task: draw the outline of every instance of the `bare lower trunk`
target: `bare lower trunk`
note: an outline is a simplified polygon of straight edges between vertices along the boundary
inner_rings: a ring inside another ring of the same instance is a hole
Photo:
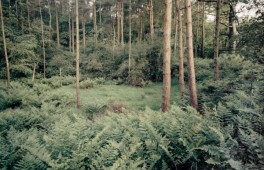
[[[76,90],[77,104],[77,108],[80,108],[81,107],[80,94],[80,86],[79,82],[80,78],[79,65],[80,56],[79,43],[79,17],[78,4],[78,0],[75,0],[76,6]]]
[[[131,4],[131,0],[129,0],[129,61],[128,66],[129,64],[128,68],[129,66],[129,74],[131,70],[131,56],[132,44],[131,40],[132,42],[132,35],[131,30],[132,32],[131,14],[132,9]]]
[[[30,12],[29,1],[28,0],[26,1],[27,5],[27,14],[28,24],[28,28],[29,34],[31,34],[31,30],[30,25],[31,27],[30,20]]]
[[[115,51],[116,39],[116,35],[115,24],[115,20],[113,20],[113,51],[112,54],[114,59]]]
[[[121,26],[120,21],[120,4],[118,1],[117,6],[117,41],[119,45],[120,41],[120,36],[121,38],[120,33],[120,24]]]
[[[198,57],[198,49],[199,35],[199,12],[200,14],[199,9],[200,11],[199,7],[199,3],[197,0],[197,12],[198,10],[196,21],[196,30],[195,45],[194,56],[197,57]]]
[[[59,23],[58,8],[56,2],[56,0],[55,1],[55,8],[56,22],[56,27],[57,41],[57,47],[60,47],[60,36],[59,27]]]
[[[234,9],[232,4],[228,5],[230,6],[229,17],[229,52],[230,54],[234,54],[236,49],[236,42],[234,40],[234,35],[236,32],[236,27],[234,19]]]
[[[71,27],[71,19],[70,8],[70,4],[68,10],[69,10],[68,15],[68,27],[69,41],[69,50],[71,53],[72,49],[72,42]]]
[[[154,22],[153,7],[153,0],[149,0],[149,15],[150,29],[151,40],[153,44],[154,34]]]
[[[44,64],[43,69],[44,69],[43,74],[45,80],[46,77],[46,59],[45,46],[44,31],[43,21],[42,16],[42,11],[40,3],[40,0],[39,1],[40,14],[41,20],[41,26],[42,40],[42,44],[43,58],[43,66]]]
[[[201,53],[201,57],[204,58],[205,58],[205,22],[206,18],[205,9],[205,2],[203,2],[203,11],[202,16],[203,14],[202,18],[203,16],[202,21],[202,42]]]
[[[21,19],[21,32],[23,36],[24,33],[24,26],[23,13],[23,9],[22,7],[20,11]],[[20,0],[20,5],[22,5],[22,1]]]
[[[93,17],[94,31],[94,41],[96,45],[97,43],[97,35],[98,37],[97,33],[98,35],[97,30],[97,25],[96,10],[96,1],[94,1],[93,8]]]
[[[182,24],[182,16],[181,18],[182,13],[179,4],[179,0],[175,0],[175,7],[177,12],[178,24],[178,45],[179,61],[179,81],[180,85],[181,97],[183,97],[185,93],[185,89],[184,74],[184,62],[183,58],[184,56],[183,45],[183,41]]]
[[[82,22],[82,26],[83,38],[82,36],[83,40],[82,38],[83,51],[85,52],[86,42],[86,36],[85,27],[86,23],[84,10],[83,9]]]
[[[195,69],[194,65],[193,48],[193,43],[192,28],[192,24],[191,5],[191,0],[185,0],[186,26],[186,42],[187,50],[188,68],[189,80],[189,84],[190,98],[191,104],[197,111],[198,107],[198,103],[196,87]]]
[[[50,0],[48,0],[49,12],[49,47],[51,47],[52,37],[52,28],[51,21],[52,23],[51,9]]]
[[[124,44],[124,7],[123,0],[122,0],[120,4],[121,4],[121,18],[120,16],[121,22],[121,44],[123,48]]]
[[[220,26],[219,28],[220,24],[220,16],[221,4],[221,0],[217,0],[216,15],[215,33],[214,42],[214,80],[219,80],[219,67],[218,63],[219,47],[219,38]]]
[[[165,7],[164,24],[163,43],[163,85],[162,104],[162,112],[166,112],[169,111],[170,101],[171,80],[171,36],[171,20],[172,4],[172,0],[165,0]]]
[[[6,68],[7,82],[7,86],[10,86],[10,74],[9,61],[7,51],[6,42],[5,35],[4,22],[4,18],[2,8],[2,0],[0,0],[0,8],[1,18],[2,34],[3,41],[4,47],[5,58],[6,64]]]
[[[74,26],[74,17],[72,20],[72,51],[74,55],[75,53],[75,32],[74,29],[75,31]],[[74,12],[73,11],[73,13],[74,13]]]
[[[36,81],[35,80],[36,68],[36,63],[34,63],[32,77],[32,82]]]

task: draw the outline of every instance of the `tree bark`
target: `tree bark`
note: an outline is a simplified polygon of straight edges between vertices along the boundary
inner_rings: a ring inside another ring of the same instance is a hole
[[[199,16],[200,10],[199,12],[200,8],[198,0],[197,2],[197,10],[198,14],[197,12],[196,25],[196,32],[195,41],[195,45],[194,56],[197,57],[198,57],[198,50],[199,36]]]
[[[57,41],[57,46],[59,49],[60,45],[60,36],[59,27],[59,23],[58,8],[56,2],[56,0],[54,0],[55,5],[55,9],[56,21],[56,27]]]
[[[96,0],[95,0],[93,6],[93,17],[94,31],[94,39],[96,45],[97,43],[97,25],[96,10]]]
[[[230,4],[229,7],[230,8],[229,15],[229,52],[230,54],[234,54],[236,49],[236,42],[234,40],[234,35],[236,32],[236,27],[234,19],[234,9],[232,4]]]
[[[201,57],[204,58],[205,58],[205,22],[206,18],[205,9],[205,2],[203,2],[203,11],[202,16],[203,14],[202,18],[203,16],[202,21],[202,42],[201,53]]]
[[[29,34],[31,34],[31,30],[30,17],[30,9],[29,4],[30,4],[28,0],[26,1],[27,7],[27,12],[28,26]]]
[[[71,17],[70,4],[70,0],[68,0],[68,27],[69,41],[69,50],[71,53],[72,49],[72,43],[71,28]]]
[[[36,63],[34,63],[33,68],[32,78],[32,82],[34,82],[35,78],[36,70]]]
[[[165,7],[164,24],[163,43],[163,85],[162,104],[162,112],[166,112],[169,111],[170,101],[171,80],[171,22],[172,4],[172,0],[165,0]]]
[[[21,32],[23,36],[24,33],[24,26],[23,13],[23,7],[20,8],[21,22]],[[20,6],[22,6],[22,1],[20,0]]]
[[[198,107],[198,103],[196,87],[195,69],[194,66],[193,47],[193,43],[192,28],[192,24],[191,5],[191,0],[185,0],[186,26],[186,42],[187,50],[188,68],[189,80],[189,84],[190,98],[191,104],[197,111]]]
[[[9,61],[7,51],[7,49],[5,35],[4,22],[4,18],[2,8],[2,0],[0,0],[0,8],[1,18],[2,34],[4,49],[5,56],[6,66],[6,70],[7,82],[7,86],[10,86],[10,74]]]
[[[178,45],[179,61],[179,81],[180,85],[181,97],[183,97],[185,93],[185,89],[184,74],[184,62],[183,58],[184,56],[183,45],[183,41],[182,24],[182,18],[181,16],[182,14],[179,3],[179,0],[175,0],[175,7],[177,12],[178,24]]]
[[[120,24],[121,26],[120,19],[120,2],[117,2],[117,40],[119,41],[117,41],[119,45],[121,37]]]
[[[124,5],[123,0],[121,0],[120,7],[121,5],[121,18],[120,16],[121,22],[121,44],[123,48],[124,46]]]
[[[74,29],[75,31],[74,26],[74,18],[73,16],[72,23],[72,51],[74,55],[75,53],[75,32]],[[73,14],[74,16],[75,11],[74,9]]]
[[[215,33],[214,42],[214,79],[215,81],[219,80],[219,67],[218,63],[219,49],[219,40],[220,24],[220,16],[221,10],[220,12],[221,8],[221,0],[217,0],[216,15]]]
[[[131,4],[131,0],[129,0],[129,61],[128,65],[129,63],[128,69],[129,67],[129,74],[131,70],[131,58],[132,44],[132,32],[131,34],[132,29],[131,16],[132,8]]]
[[[52,20],[51,11],[51,7],[50,0],[48,0],[49,12],[49,47],[51,47],[52,37],[52,22],[51,24]]]
[[[44,29],[42,15],[42,11],[41,7],[40,0],[39,1],[39,9],[40,7],[39,11],[40,9],[39,13],[40,11],[41,22],[41,26],[42,40],[42,44],[43,58],[43,70],[44,68],[43,75],[45,80],[46,76],[46,59],[45,44],[44,33]]]
[[[149,0],[149,16],[150,30],[150,34],[152,43],[153,43],[154,37],[154,22],[153,7],[153,0]]]
[[[76,90],[77,104],[77,108],[81,109],[79,108],[81,107],[80,94],[80,86],[79,82],[80,78],[79,65],[80,56],[79,43],[79,13],[78,4],[78,0],[75,0],[76,6]]]
[[[82,38],[83,51],[85,52],[86,44],[86,35],[85,28],[86,30],[85,26],[86,24],[85,13],[83,9],[82,16],[82,28],[83,38],[82,36],[83,40]]]

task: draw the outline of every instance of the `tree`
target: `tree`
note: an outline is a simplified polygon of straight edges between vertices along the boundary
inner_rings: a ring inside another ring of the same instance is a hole
[[[59,23],[59,19],[58,10],[58,6],[56,0],[54,0],[55,8],[56,22],[56,27],[57,41],[57,47],[60,47],[60,38]]]
[[[163,85],[162,104],[162,110],[163,112],[167,112],[169,109],[170,100],[171,80],[171,67],[170,69],[171,63],[171,22],[172,4],[172,0],[165,0],[165,7],[164,24],[163,43]]]
[[[7,81],[7,85],[10,86],[10,72],[9,61],[7,51],[6,43],[5,34],[4,23],[4,19],[2,5],[2,0],[0,0],[0,7],[1,21],[2,31],[2,35],[4,47],[5,58],[6,64],[6,71]]]
[[[216,14],[215,29],[214,46],[214,79],[215,81],[219,80],[219,67],[218,63],[219,49],[219,40],[220,24],[220,16],[221,4],[221,0],[217,0]]]
[[[75,0],[76,10],[75,9],[76,17],[76,90],[77,104],[77,108],[80,108],[81,107],[80,94],[80,83],[79,85],[80,77],[79,65],[80,59],[79,38],[79,13],[78,4],[78,0]]]
[[[132,5],[131,0],[129,0],[129,67],[128,65],[129,69],[129,73],[131,70],[131,56],[132,44],[131,40],[132,42],[132,26],[131,19],[132,15],[131,17],[132,7]]]
[[[44,28],[43,24],[44,25],[42,17],[42,10],[40,2],[40,0],[39,1],[39,8],[41,9],[39,9],[41,20],[41,29],[42,41],[42,45],[43,59],[44,70],[43,75],[45,79],[46,77],[46,54],[45,45],[44,32]]]
[[[153,0],[149,0],[149,17],[150,31],[151,39],[153,43],[154,35],[154,21],[153,6]]]
[[[179,78],[180,86],[181,96],[183,97],[185,92],[185,88],[184,75],[184,70],[183,51],[183,42],[182,27],[181,8],[180,10],[179,0],[175,0],[175,7],[177,14],[178,22],[177,27],[178,25],[178,45],[179,61]]]
[[[186,25],[186,39],[187,55],[188,63],[187,61],[188,66],[189,82],[189,90],[191,105],[196,109],[198,109],[198,102],[196,88],[196,81],[194,64],[193,49],[193,41],[192,28],[192,24],[191,5],[191,0],[185,0],[185,7]]]

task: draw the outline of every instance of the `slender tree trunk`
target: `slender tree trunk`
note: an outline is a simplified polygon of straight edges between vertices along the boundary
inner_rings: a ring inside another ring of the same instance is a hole
[[[44,71],[43,73],[44,77],[45,80],[46,76],[46,59],[45,44],[44,33],[44,29],[42,15],[42,11],[41,7],[40,0],[39,1],[39,9],[40,7],[39,11],[40,9],[39,13],[40,11],[41,22],[41,26],[42,40],[42,45],[43,57],[43,61],[44,67],[43,65],[44,69],[43,67]]]
[[[215,33],[214,42],[214,79],[215,81],[219,80],[219,67],[218,63],[219,47],[219,41],[220,23],[221,4],[221,0],[217,0],[216,15]]]
[[[82,36],[83,40],[82,38],[83,51],[85,52],[86,44],[86,34],[85,30],[86,28],[85,27],[86,23],[84,10],[83,9],[82,18],[82,26],[83,38]]]
[[[80,86],[79,82],[80,78],[79,65],[80,56],[79,43],[79,17],[78,0],[75,0],[76,6],[76,90],[77,104],[77,108],[80,108],[81,107],[80,94]]]
[[[132,10],[131,1],[132,0],[129,0],[129,74],[131,70],[131,58],[132,44],[132,32],[131,34],[132,30],[131,15]]]
[[[121,44],[123,48],[124,44],[124,5],[123,0],[121,0],[120,7],[121,5],[121,18],[120,16],[121,22]]]
[[[8,9],[8,16],[9,26],[11,29],[11,7],[10,0],[8,0],[8,6],[9,4]]]
[[[116,40],[116,36],[115,23],[115,19],[113,19],[113,55],[112,53],[114,59],[115,52]]]
[[[165,7],[164,24],[163,43],[163,86],[162,105],[162,112],[166,112],[169,111],[170,100],[171,80],[171,36],[171,20],[172,6],[172,0],[165,0]]]
[[[2,0],[0,0],[0,8],[1,18],[2,34],[4,49],[5,56],[6,66],[7,83],[7,86],[10,86],[10,72],[9,61],[7,51],[7,49],[5,35],[4,22],[4,18],[2,8]]]
[[[149,0],[149,16],[150,30],[150,34],[152,43],[153,43],[154,37],[154,22],[153,7],[153,0]]]
[[[236,49],[236,44],[234,40],[234,35],[236,31],[236,27],[234,19],[234,9],[232,4],[230,4],[229,7],[230,7],[229,16],[229,52],[230,54],[234,54]]]
[[[57,46],[59,49],[60,45],[60,39],[59,24],[59,20],[58,11],[58,7],[56,3],[56,0],[54,0],[55,5],[55,9],[56,21],[56,27],[57,41]]]
[[[72,50],[72,43],[71,28],[71,19],[70,4],[70,0],[68,0],[68,27],[69,41],[69,49],[70,53]]]
[[[187,53],[188,65],[189,83],[189,87],[191,104],[197,111],[198,107],[198,103],[196,87],[195,69],[194,66],[193,47],[193,43],[192,28],[192,24],[191,5],[191,0],[185,0],[186,26],[186,39]]]
[[[181,16],[182,14],[179,3],[179,0],[175,0],[175,7],[177,12],[178,24],[178,45],[179,61],[179,81],[180,85],[181,97],[183,97],[185,93],[185,89],[184,74],[184,62],[183,58],[184,56],[183,45],[183,41],[182,24],[182,18]]]
[[[52,37],[52,22],[51,24],[52,20],[51,11],[51,7],[50,0],[48,0],[49,12],[49,47],[51,47]]]
[[[24,25],[23,12],[22,1],[20,0],[20,4],[21,8],[20,8],[21,22],[21,32],[23,36],[24,33]]]
[[[75,33],[74,24],[75,26],[74,21],[74,17],[72,20],[72,51],[74,55],[75,53]],[[74,16],[75,11],[74,9],[73,14]]]
[[[97,44],[97,33],[98,35],[97,30],[97,25],[96,10],[96,0],[95,0],[93,6],[93,17],[94,31],[95,34],[94,37],[95,44]]]
[[[19,28],[19,21],[18,17],[19,19],[18,12],[18,0],[15,1],[16,15],[16,23],[17,31]]]
[[[141,46],[142,34],[142,29],[140,28],[142,28],[141,24],[142,24],[141,20],[142,18],[140,13],[139,15],[139,26],[138,30],[139,28],[138,33],[138,45]]]
[[[28,0],[26,1],[27,5],[27,12],[28,26],[29,34],[31,34],[31,30],[30,17],[30,4]]]
[[[203,14],[202,18],[203,16],[202,21],[202,42],[201,53],[201,57],[204,58],[205,58],[205,22],[206,18],[205,9],[205,2],[203,2],[203,11],[202,16]]]
[[[200,10],[199,1],[197,1],[197,10],[198,14],[197,12],[196,25],[196,32],[195,41],[195,45],[194,56],[197,57],[198,57],[198,50],[199,36],[199,20]]]
[[[120,41],[120,36],[121,38],[120,33],[120,24],[121,26],[120,21],[120,4],[121,3],[117,2],[117,40],[119,41],[117,41],[119,45]]]
[[[100,28],[102,28],[102,0],[100,0],[99,3],[100,8],[99,13],[99,18]]]
[[[32,82],[34,82],[36,73],[36,63],[34,61],[33,69],[32,78]]]

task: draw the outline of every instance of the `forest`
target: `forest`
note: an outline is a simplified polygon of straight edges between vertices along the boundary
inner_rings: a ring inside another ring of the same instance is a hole
[[[165,170],[264,170],[264,26],[264,0],[259,0],[0,0],[0,136],[0,169],[7,170]]]

